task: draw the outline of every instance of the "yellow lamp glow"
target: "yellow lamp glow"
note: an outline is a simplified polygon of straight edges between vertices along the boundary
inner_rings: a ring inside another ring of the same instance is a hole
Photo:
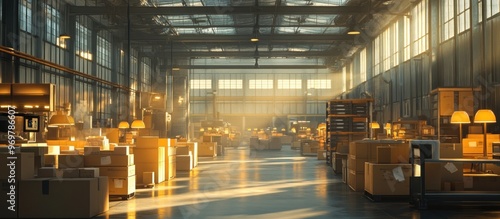
[[[145,123],[141,120],[134,120],[131,125],[131,128],[136,128],[138,129],[145,128]]]
[[[49,125],[58,126],[67,125],[71,125],[71,121],[69,119],[66,115],[64,115],[62,111],[58,110],[55,115],[52,116],[49,121]]]
[[[490,123],[496,123],[496,117],[492,110],[486,109],[482,109],[477,111],[474,117],[474,123],[483,123],[483,157],[487,159],[487,125],[485,124]]]
[[[371,135],[373,139],[376,139],[376,136],[374,136],[374,131],[372,130],[377,129],[381,128],[380,127],[379,123],[374,121],[375,122],[371,122],[370,125],[369,123],[371,131]]]
[[[452,115],[450,121],[450,123],[455,124],[459,124],[459,135],[460,143],[462,143],[462,124],[469,124],[470,122],[470,118],[467,112],[465,111],[454,111]]]
[[[118,126],[119,129],[126,129],[130,128],[130,126],[128,122],[126,121],[121,121]]]

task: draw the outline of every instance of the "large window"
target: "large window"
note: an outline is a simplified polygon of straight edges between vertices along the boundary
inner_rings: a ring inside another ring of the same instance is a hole
[[[53,44],[58,43],[58,39],[60,32],[60,13],[54,8],[47,4],[45,4],[46,24],[46,41],[48,42],[55,43]],[[65,47],[65,46],[60,45],[60,46]]]
[[[444,41],[453,37],[454,35],[454,1],[456,0],[441,0],[441,41]]]
[[[249,89],[273,89],[273,80],[249,80]]]
[[[496,0],[486,0],[487,7],[486,8],[486,12],[487,18],[489,18],[499,13],[500,11],[500,1]]]
[[[423,0],[417,4],[412,10],[411,15],[412,13],[412,18],[413,42],[413,56],[416,56],[428,50],[428,20],[427,16],[428,12],[427,8],[428,4],[428,0]]]
[[[310,79],[312,80],[307,80],[307,88],[310,89],[312,88],[317,89],[331,89],[331,80],[327,79]]]
[[[381,61],[380,56],[380,36],[378,36],[374,39],[373,44],[372,50],[373,52],[373,76],[378,75],[380,72],[380,65]]]
[[[404,42],[403,49],[403,62],[409,60],[411,57],[411,52],[410,54],[411,48],[411,25],[410,18],[406,16],[404,16],[403,19],[404,31],[403,36],[404,34],[403,44]]]
[[[243,85],[242,80],[236,79],[238,80],[234,80],[235,79],[231,80],[219,80],[218,83],[218,88],[221,89],[242,89],[243,87]]]
[[[101,65],[108,68],[111,68],[111,43],[103,37],[101,36],[97,36],[97,64]]]
[[[458,33],[460,33],[470,28],[470,0],[457,0],[457,17]],[[498,2],[498,1],[499,0],[495,1]]]
[[[77,22],[76,25],[76,42],[75,46],[77,55],[78,55],[83,58],[88,60],[92,60],[91,47],[91,32],[88,28]]]
[[[302,81],[300,80],[278,80],[278,89],[301,89],[302,87]]]
[[[193,79],[191,80],[190,81],[190,88],[193,89],[212,89],[212,82],[213,81],[209,80]]]
[[[359,55],[360,59],[359,65],[360,65],[359,71],[360,75],[360,78],[361,82],[365,82],[367,79],[366,64],[367,66],[366,55],[366,48],[364,48],[360,53]]]
[[[21,0],[20,3],[20,11],[19,15],[20,29],[29,33],[33,32],[32,31],[32,1],[30,0]]]

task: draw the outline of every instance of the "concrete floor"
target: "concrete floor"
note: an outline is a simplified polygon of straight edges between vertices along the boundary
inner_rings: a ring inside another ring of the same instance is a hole
[[[325,160],[319,160],[315,157],[301,157],[298,152],[285,145],[281,151],[251,151],[247,149],[227,149],[225,155],[214,158],[200,158],[199,166],[188,172],[178,172],[177,177],[171,180],[157,185],[151,189],[138,189],[135,198],[125,201],[112,201],[108,212],[95,218],[211,218],[215,219],[234,218],[240,219],[249,218],[354,218],[358,219],[419,218],[431,219],[436,218],[500,218],[500,205],[445,205],[431,206],[426,210],[418,210],[411,207],[407,201],[373,202],[367,199],[362,192],[353,192],[343,183],[340,175],[335,175],[330,167],[326,166]]]

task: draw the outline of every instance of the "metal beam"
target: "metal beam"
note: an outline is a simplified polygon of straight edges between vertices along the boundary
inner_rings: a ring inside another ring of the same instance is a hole
[[[228,25],[226,24],[209,24],[205,25],[201,24],[197,24],[195,25],[173,25],[173,27],[178,28],[252,28],[256,25],[252,24],[247,24],[249,25],[241,24]],[[279,27],[293,28],[301,27],[314,28],[319,28],[340,27],[349,27],[345,24],[294,24],[296,25],[288,24],[280,24]],[[167,26],[154,25],[148,24],[142,25],[131,25],[130,29],[139,30],[150,30],[155,29],[162,30],[168,28]],[[128,28],[126,25],[114,25],[110,26],[106,26],[102,29],[111,30],[124,30]],[[260,24],[259,27],[262,28],[267,28],[278,27],[277,25],[272,25]]]
[[[251,35],[217,35],[201,34],[197,35],[195,34],[175,36],[167,35],[153,35],[136,32],[131,35],[131,40],[138,41],[170,41],[186,43],[195,42],[204,42],[208,43],[213,42],[249,42]],[[345,34],[299,34],[301,35],[293,34],[282,34],[278,35],[277,34],[273,35],[259,35],[259,43],[264,43],[271,42],[275,43],[278,42],[299,43],[304,42],[319,43],[324,42],[345,41],[350,41],[354,40],[354,36]]]
[[[258,65],[258,67],[257,67],[253,65],[181,65],[177,66],[174,66],[182,70],[183,69],[327,69],[328,67],[329,66],[323,65]]]
[[[258,55],[255,52],[239,51],[233,51],[229,52],[175,52],[175,57],[187,58],[192,57],[334,57],[338,55],[333,52],[329,51],[309,51],[303,52],[281,51],[259,51]],[[166,48],[165,52],[156,52],[155,55],[160,56],[169,56],[170,52]]]
[[[293,6],[281,6],[277,7],[273,6],[229,6],[225,7],[217,6],[189,7],[142,7],[132,6],[130,9],[130,15],[197,15],[201,14],[216,15],[227,14],[225,15],[246,14],[279,14],[284,15],[288,14],[299,15],[321,14],[325,15],[342,14],[360,14],[369,13],[369,7],[349,6],[309,6],[305,7]],[[68,13],[71,15],[99,15],[120,14],[124,15],[127,10],[126,6],[109,7],[105,6],[70,6]]]

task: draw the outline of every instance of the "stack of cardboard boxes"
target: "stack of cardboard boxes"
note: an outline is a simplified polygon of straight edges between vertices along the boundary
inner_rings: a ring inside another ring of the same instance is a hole
[[[347,182],[350,188],[355,191],[363,191],[365,187],[364,185],[365,181],[365,162],[377,163],[377,147],[382,146],[388,146],[392,147],[391,152],[391,158],[398,163],[409,163],[409,147],[408,143],[403,143],[402,141],[384,140],[364,140],[360,141],[355,141],[350,143],[349,148],[349,154],[347,158]]]
[[[198,156],[201,157],[216,157],[217,155],[217,142],[200,142],[198,149]]]
[[[187,146],[180,146],[182,147],[177,147],[176,154],[176,163],[177,161],[176,167],[178,171],[190,171],[193,167],[193,154],[189,149]]]
[[[198,148],[198,142],[178,142],[177,144],[177,148],[182,147],[187,147],[189,151],[192,155],[192,168],[198,166],[198,155],[199,157]]]
[[[108,176],[109,196],[130,196],[135,194],[136,180],[134,160],[134,155],[130,153],[128,146],[118,146],[113,149],[115,150],[103,150],[98,146],[85,146],[84,151],[83,159],[85,168],[92,167],[98,168],[100,176]],[[59,165],[61,165],[61,157],[59,157]]]
[[[154,175],[154,179],[153,183],[157,184],[165,181],[165,170],[167,166],[166,163],[166,150],[168,147],[168,140],[165,138],[160,138],[157,136],[138,136],[137,139],[136,146],[134,151],[136,170],[137,184],[148,184],[149,179],[143,180],[144,174],[146,172],[153,172],[154,174],[146,173],[146,176],[150,176]]]
[[[166,157],[166,163],[165,161],[166,166],[165,168],[166,172],[166,176],[167,180],[175,178],[176,174],[176,148],[177,140],[168,138],[167,140],[168,144],[168,148],[166,152],[167,152]]]

